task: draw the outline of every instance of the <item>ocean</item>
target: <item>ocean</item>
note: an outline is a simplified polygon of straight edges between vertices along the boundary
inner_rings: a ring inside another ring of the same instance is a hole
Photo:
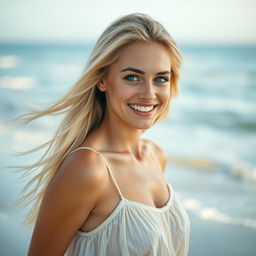
[[[188,212],[197,216],[204,221],[213,221],[229,225],[234,225],[256,230],[256,49],[256,45],[221,45],[217,46],[203,45],[180,45],[183,61],[181,72],[179,96],[172,100],[170,114],[168,118],[146,131],[143,137],[149,138],[154,141],[168,153],[170,160],[167,167],[166,175],[179,193]],[[26,251],[31,233],[21,225],[21,219],[26,211],[10,209],[10,204],[17,196],[22,187],[28,179],[17,180],[18,175],[5,168],[9,165],[34,162],[38,155],[18,157],[13,154],[14,151],[24,151],[42,143],[51,137],[58,122],[55,117],[45,117],[21,128],[6,120],[26,112],[28,106],[38,108],[45,106],[64,94],[82,73],[88,56],[93,44],[89,43],[83,44],[0,44],[0,170],[0,228],[1,232],[0,241],[1,255],[21,255],[17,252]],[[17,248],[13,248],[12,243],[14,235],[16,238]]]

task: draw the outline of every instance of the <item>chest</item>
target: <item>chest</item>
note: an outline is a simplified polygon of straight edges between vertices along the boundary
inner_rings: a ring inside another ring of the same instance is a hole
[[[163,172],[158,165],[151,159],[144,161],[139,164],[125,159],[115,159],[107,158],[111,172],[108,176],[108,180],[105,188],[105,192],[97,203],[95,207],[86,220],[81,229],[82,230],[87,232],[92,230],[105,221],[119,204],[121,198],[116,187],[118,187],[123,197],[131,201],[156,208],[160,208],[165,205],[169,197],[169,194]]]

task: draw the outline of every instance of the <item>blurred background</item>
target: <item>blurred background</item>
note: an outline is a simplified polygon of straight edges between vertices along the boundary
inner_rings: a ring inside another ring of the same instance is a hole
[[[255,255],[256,249],[256,88],[256,20],[255,16],[256,2],[252,0],[198,0],[118,1],[46,0],[42,1],[22,0],[0,0],[0,170],[0,255],[16,256],[26,255],[32,232],[22,225],[22,220],[28,209],[12,209],[10,206],[30,177],[19,179],[20,175],[4,167],[8,165],[34,163],[42,153],[19,157],[14,155],[14,151],[23,151],[41,144],[52,136],[58,124],[58,119],[50,117],[43,118],[23,127],[19,127],[5,121],[27,111],[26,106],[41,108],[64,94],[81,74],[91,49],[103,30],[115,19],[123,15],[135,12],[147,13],[164,25],[176,41],[184,59],[181,71],[180,90],[179,96],[172,101],[170,117],[146,132],[143,136],[154,141],[169,153],[169,161],[166,173],[167,177],[180,197],[191,219],[191,231],[189,256],[214,255]]]

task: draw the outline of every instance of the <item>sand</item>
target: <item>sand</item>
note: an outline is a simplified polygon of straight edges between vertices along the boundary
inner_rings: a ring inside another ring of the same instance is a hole
[[[193,214],[189,213],[191,223],[190,240],[189,252],[188,256],[252,256],[256,256],[256,234],[255,230],[248,228],[237,226],[233,226],[225,224],[209,221],[202,220]]]

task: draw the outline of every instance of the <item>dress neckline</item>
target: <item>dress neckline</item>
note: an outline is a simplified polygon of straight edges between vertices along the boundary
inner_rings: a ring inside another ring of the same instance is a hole
[[[120,201],[124,201],[127,205],[128,204],[150,210],[157,212],[161,212],[166,210],[167,209],[168,209],[171,204],[173,200],[174,195],[172,185],[169,183],[166,184],[169,192],[169,196],[167,201],[165,205],[161,207],[160,208],[148,205],[142,203],[127,199],[128,198],[122,197]]]
[[[167,182],[166,186],[167,185],[169,192],[169,198],[167,202],[163,207],[159,208],[148,205],[134,201],[122,197],[110,215],[100,224],[95,228],[92,230],[87,232],[85,231],[78,230],[76,234],[78,236],[89,236],[93,235],[97,233],[105,227],[120,213],[121,209],[127,208],[123,206],[127,205],[128,206],[133,206],[139,209],[144,209],[151,212],[162,213],[163,213],[167,212],[170,208],[173,202],[175,193],[171,184]]]

